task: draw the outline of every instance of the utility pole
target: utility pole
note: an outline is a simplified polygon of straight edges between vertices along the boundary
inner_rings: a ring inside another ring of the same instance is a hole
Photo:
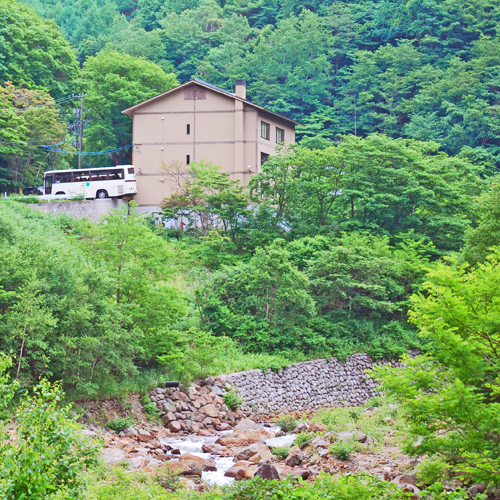
[[[84,94],[81,94],[80,96],[81,102],[80,111],[79,122],[80,120],[79,129],[79,139],[78,143],[79,147],[78,164],[78,169],[81,169],[81,161],[83,145],[83,127],[84,123],[83,123],[84,101]]]

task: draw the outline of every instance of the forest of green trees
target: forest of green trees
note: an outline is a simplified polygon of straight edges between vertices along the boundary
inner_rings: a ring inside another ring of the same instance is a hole
[[[147,391],[169,376],[187,382],[204,375],[255,368],[278,369],[295,361],[365,352],[377,359],[394,359],[419,350],[397,370],[381,367],[376,374],[388,395],[397,399],[407,415],[410,454],[437,456],[436,470],[453,470],[474,481],[499,486],[500,288],[500,6],[496,0],[345,0],[341,1],[269,0],[0,0],[0,189],[13,195],[0,201],[0,455],[0,494],[10,499],[77,498],[81,468],[95,466],[95,450],[79,438],[69,410],[61,404],[63,388],[67,400]],[[107,165],[128,161],[132,121],[120,111],[196,76],[232,91],[235,79],[247,79],[250,100],[302,123],[297,129],[298,144],[273,155],[245,187],[208,161],[191,164],[178,178],[180,189],[162,203],[163,220],[186,220],[183,229],[161,227],[129,206],[112,212],[98,222],[44,214],[29,205],[34,199],[14,196],[23,187],[39,184],[44,170],[76,166],[79,95],[84,94],[84,153],[120,149],[111,155],[84,156],[82,165]],[[340,498],[386,498],[403,498],[398,492],[377,497],[364,480],[352,487],[339,481],[310,488],[345,488]],[[20,430],[19,443],[4,439],[3,419],[14,418]],[[47,460],[49,473],[31,490],[40,456]],[[322,494],[283,483],[282,487],[312,499]],[[32,442],[38,443],[40,453],[31,453]],[[63,456],[68,467],[59,476]],[[56,144],[59,152],[40,147]]]
[[[73,165],[76,157],[39,150],[38,145],[64,142],[63,149],[74,150],[74,134],[68,134],[66,126],[74,121],[73,107],[79,107],[79,100],[64,100],[70,94],[85,93],[85,151],[100,151],[127,146],[131,144],[130,118],[119,114],[121,110],[196,76],[232,91],[237,78],[247,79],[249,99],[302,123],[297,135],[305,147],[324,148],[338,140],[339,133],[365,136],[371,133],[439,143],[444,152],[483,166],[489,175],[499,167],[500,127],[498,108],[500,88],[499,34],[500,8],[495,0],[404,1],[400,0],[290,1],[201,0],[27,0],[23,3],[4,0],[0,1],[0,28],[2,35],[2,58],[0,62],[0,129],[2,149],[0,185],[3,191],[13,191],[24,185],[32,185],[45,168]],[[112,156],[84,158],[95,165],[122,162],[129,152],[123,149]]]

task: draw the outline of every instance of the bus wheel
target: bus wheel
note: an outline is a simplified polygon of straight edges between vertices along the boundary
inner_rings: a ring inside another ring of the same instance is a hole
[[[103,199],[108,198],[108,194],[107,191],[103,190],[99,190],[96,195],[97,198],[99,199]]]
[[[54,193],[57,195],[65,195],[65,193],[63,192],[59,192],[61,191]]]

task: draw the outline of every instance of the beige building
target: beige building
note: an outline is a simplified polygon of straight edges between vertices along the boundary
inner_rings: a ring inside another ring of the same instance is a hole
[[[138,194],[134,197],[139,206],[158,206],[164,198],[171,194],[174,182],[165,173],[165,167],[171,165],[185,165],[195,161],[206,160],[222,166],[222,171],[230,173],[232,177],[247,183],[252,175],[260,171],[262,163],[271,155],[275,154],[277,145],[295,143],[295,122],[269,111],[246,100],[246,81],[236,80],[235,93],[231,93],[195,78],[194,80],[123,111],[133,119],[133,164],[136,168]]]

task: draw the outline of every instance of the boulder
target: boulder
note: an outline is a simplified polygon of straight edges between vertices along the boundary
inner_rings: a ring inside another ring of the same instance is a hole
[[[197,462],[193,460],[181,460],[181,464],[184,466],[184,470],[180,473],[183,475],[196,476],[201,477],[202,473],[202,466]]]
[[[399,483],[397,486],[402,489],[406,492],[411,493],[415,496],[413,497],[420,498],[420,489],[414,485],[406,483]]]
[[[209,453],[215,455],[219,455],[223,453],[225,449],[225,447],[215,443],[203,443],[202,447],[202,451],[206,453]]]
[[[296,439],[297,435],[295,434],[289,434],[291,435],[287,435],[280,437],[270,439],[266,439],[264,442],[267,446],[271,448],[276,447],[288,447],[292,446]]]
[[[175,412],[175,406],[171,403],[168,402],[163,404],[163,410],[166,412]]]
[[[148,467],[157,467],[162,466],[164,462],[160,460],[156,459],[152,457],[147,457]]]
[[[202,467],[202,471],[207,472],[213,471],[217,471],[217,467],[215,461],[212,459],[207,459]]]
[[[296,426],[293,432],[295,433],[306,432],[309,430],[309,424],[306,422],[302,422]]]
[[[260,477],[263,479],[271,480],[274,479],[279,479],[279,475],[277,469],[273,465],[265,463],[261,465],[255,473],[255,476]]]
[[[197,456],[193,454],[189,453],[183,453],[178,460],[182,462],[191,461],[197,462],[202,467],[205,465],[207,460],[205,458]]]
[[[137,436],[137,437],[140,441],[147,442],[151,441],[155,438],[147,431],[142,429],[138,429]]]
[[[347,432],[343,432],[337,433],[336,438],[337,441],[356,441],[361,443],[365,443],[367,441],[368,437],[367,435],[358,431],[345,431]]]
[[[476,498],[478,494],[482,494],[486,492],[486,486],[481,483],[471,486],[468,491],[469,495],[472,499]]]
[[[251,467],[256,469],[255,470],[254,474],[258,468],[250,462],[242,460],[235,463],[231,468],[226,471],[224,475],[227,477],[239,478],[240,479],[249,474],[244,472]]]
[[[139,455],[134,457],[129,460],[129,468],[137,470],[145,468],[148,464],[148,460],[143,456]]]
[[[217,418],[220,416],[220,412],[217,409],[213,404],[209,404],[200,408],[200,412],[211,418]]]
[[[290,467],[296,467],[300,465],[304,459],[305,455],[303,451],[299,449],[295,449],[290,452],[285,462],[286,465]]]
[[[319,433],[323,433],[327,431],[327,426],[324,424],[323,424],[316,422],[312,422],[309,426],[308,432]]]
[[[127,439],[121,439],[123,440],[119,440],[115,445],[117,449],[118,448],[127,452],[126,448],[131,447],[129,451],[131,451],[132,447],[132,446],[131,442]]]
[[[311,471],[308,469],[297,467],[292,467],[285,465],[278,465],[276,468],[278,472],[279,476],[284,478],[292,476],[293,477],[300,477],[305,480],[311,475]]]
[[[261,443],[255,443],[239,451],[235,456],[235,460],[249,460],[253,456],[260,452],[266,452],[266,451],[270,452],[269,448],[265,444]]]
[[[168,424],[168,429],[173,432],[178,432],[182,430],[182,427],[180,423],[181,422],[173,421]]]
[[[408,473],[397,477],[398,482],[401,483],[411,484],[416,486],[417,484],[417,478],[415,473]]]
[[[255,429],[251,429],[245,430],[241,433],[247,438],[250,443],[256,443],[263,442],[267,440],[275,437],[274,431],[262,428]]]
[[[254,477],[259,467],[256,465],[253,465],[246,467],[243,471],[234,478],[237,480],[244,479],[248,480]]]
[[[234,429],[234,432],[238,432],[240,433],[247,430],[254,429],[258,429],[261,427],[260,426],[251,420],[246,418],[247,419],[245,419],[238,423]]]
[[[245,435],[240,433],[233,432],[223,436],[219,437],[215,443],[224,446],[241,447],[248,446],[250,443],[248,439]]]
[[[137,438],[137,432],[135,428],[131,426],[126,428],[122,431],[122,432],[125,437]]]
[[[249,458],[249,461],[256,463],[266,462],[272,460],[274,457],[270,449],[266,446],[265,449],[260,450],[259,452]]]
[[[104,462],[110,465],[114,465],[124,460],[125,458],[125,452],[122,450],[115,447],[106,448],[101,450]]]
[[[171,411],[168,411],[168,412],[161,416],[161,420],[164,425],[167,426],[168,426],[169,423],[176,420],[175,416],[174,415]]]

